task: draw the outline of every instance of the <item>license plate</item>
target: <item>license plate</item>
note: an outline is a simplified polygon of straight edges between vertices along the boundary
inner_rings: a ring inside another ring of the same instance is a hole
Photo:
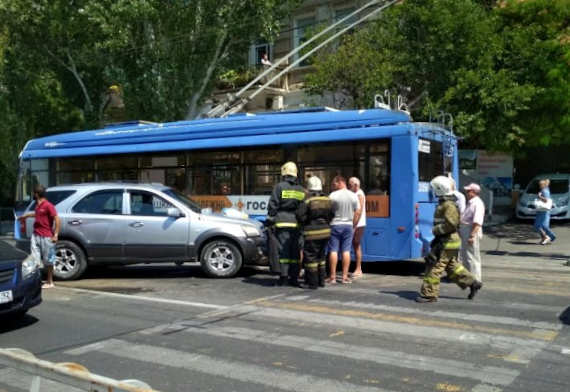
[[[9,302],[13,301],[13,295],[11,290],[7,290],[9,291],[0,291],[0,304],[8,303]]]

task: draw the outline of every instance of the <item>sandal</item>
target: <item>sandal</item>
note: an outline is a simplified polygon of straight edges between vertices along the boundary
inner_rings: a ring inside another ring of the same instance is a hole
[[[328,278],[325,281],[326,284],[332,285],[337,283],[336,279]]]
[[[341,284],[351,284],[353,283],[351,279],[343,279],[341,282]]]
[[[351,275],[350,273],[350,277],[354,280],[355,279],[359,279],[363,277],[363,273],[357,273],[359,274],[352,273]]]
[[[51,284],[46,283],[42,284],[42,289],[46,289],[53,288],[56,286],[52,283],[52,284]]]

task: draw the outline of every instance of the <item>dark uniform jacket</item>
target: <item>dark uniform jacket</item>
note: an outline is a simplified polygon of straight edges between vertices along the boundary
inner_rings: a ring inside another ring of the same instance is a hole
[[[434,217],[434,226],[432,230],[433,234],[437,237],[442,237],[443,247],[445,249],[459,249],[461,243],[460,238],[457,232],[460,220],[459,212],[455,202],[455,196],[445,196],[440,198],[439,203],[436,209]]]
[[[312,240],[325,239],[330,237],[330,223],[334,216],[334,213],[332,209],[332,203],[329,197],[325,196],[321,193],[311,193],[308,198],[299,207],[297,211],[297,216],[299,223],[304,227],[304,232],[305,240]]]
[[[298,226],[297,224],[296,211],[305,198],[305,193],[304,188],[297,184],[297,178],[290,176],[284,176],[282,181],[275,186],[272,192],[268,205],[268,218],[274,224],[276,228],[294,228]]]

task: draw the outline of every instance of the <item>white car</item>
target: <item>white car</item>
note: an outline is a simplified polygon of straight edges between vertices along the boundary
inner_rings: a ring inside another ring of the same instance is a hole
[[[519,219],[534,219],[536,214],[536,209],[533,202],[538,198],[539,187],[538,182],[542,179],[550,179],[550,184],[549,188],[553,202],[553,207],[551,210],[551,219],[561,220],[564,219],[570,219],[569,198],[570,200],[570,174],[562,173],[555,174],[544,174],[534,177],[524,191],[520,195],[516,208],[516,217]]]

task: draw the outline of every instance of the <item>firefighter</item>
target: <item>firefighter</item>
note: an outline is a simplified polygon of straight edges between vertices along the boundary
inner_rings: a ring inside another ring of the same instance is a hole
[[[280,270],[280,277],[277,282],[278,287],[284,285],[289,278],[289,284],[293,286],[299,286],[298,282],[300,247],[300,232],[296,216],[296,212],[299,206],[305,200],[305,192],[303,188],[297,184],[297,168],[294,162],[287,162],[281,168],[282,181],[275,186],[270,197],[268,205],[268,220],[274,225],[276,238],[278,242],[278,246]]]
[[[482,288],[482,283],[476,280],[472,274],[464,268],[462,264],[457,261],[461,242],[457,232],[459,224],[459,214],[456,204],[456,199],[453,193],[451,181],[447,176],[437,176],[430,183],[434,193],[439,199],[439,203],[435,211],[433,233],[435,237],[430,255],[426,256],[427,269],[420,292],[420,296],[416,297],[416,302],[425,303],[437,301],[441,274],[446,271],[448,278],[454,282],[462,289],[470,288],[469,299],[473,299],[478,290]]]
[[[332,203],[330,199],[322,193],[322,184],[320,178],[313,176],[307,180],[307,186],[309,194],[307,199],[299,207],[297,211],[297,218],[299,223],[303,228],[304,241],[303,254],[303,264],[305,271],[305,287],[312,289],[325,286],[326,270],[326,248],[330,235],[330,223],[334,215],[332,208]]]

